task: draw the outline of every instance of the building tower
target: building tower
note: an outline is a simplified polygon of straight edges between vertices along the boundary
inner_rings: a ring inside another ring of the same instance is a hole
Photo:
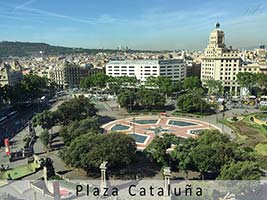
[[[227,48],[225,44],[225,36],[224,31],[220,29],[220,24],[216,22],[215,29],[211,31],[208,44],[201,61],[201,80],[204,86],[206,86],[207,81],[212,80],[221,81],[225,91],[229,94],[237,94],[238,88],[239,86],[236,80],[236,76],[239,71],[239,68],[241,64],[241,58],[238,51],[231,48]]]

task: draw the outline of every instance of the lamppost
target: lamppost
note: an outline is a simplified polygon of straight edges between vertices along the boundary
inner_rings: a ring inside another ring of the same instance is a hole
[[[133,132],[135,135],[135,117],[133,117]]]
[[[108,162],[107,161],[103,161],[105,162],[102,162],[100,166],[101,173],[101,177],[100,188],[102,192],[107,186],[107,184],[106,179],[107,181],[106,174],[107,166]]]
[[[164,191],[165,196],[172,198],[171,197],[171,188],[170,181],[171,175],[171,171],[170,167],[165,167],[163,171],[164,179],[164,185],[165,193]]]

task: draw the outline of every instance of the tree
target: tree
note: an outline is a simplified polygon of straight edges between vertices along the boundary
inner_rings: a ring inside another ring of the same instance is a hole
[[[181,81],[176,81],[173,85],[173,92],[180,93],[183,89],[183,82]]]
[[[240,86],[244,88],[244,87],[248,88],[250,92],[252,92],[252,88],[256,85],[256,79],[255,74],[248,72],[239,72],[237,75],[237,80],[240,85]]]
[[[148,146],[145,151],[149,158],[150,156],[155,162],[161,166],[168,166],[169,164],[170,157],[166,152],[167,149],[171,147],[172,144],[176,145],[177,143],[178,145],[184,142],[184,139],[176,137],[175,135],[170,135],[166,134],[161,137],[156,136],[153,140]]]
[[[254,162],[248,161],[245,161],[241,162],[232,162],[228,164],[226,164],[222,167],[220,175],[218,178],[218,179],[223,180],[259,180],[261,173],[258,164]]]
[[[81,168],[88,171],[91,170],[98,170],[100,165],[104,161],[108,161],[109,167],[110,169],[117,170],[122,168],[130,164],[134,160],[136,148],[135,144],[135,140],[131,137],[125,134],[116,132],[102,135],[94,135],[88,134],[82,135],[75,139],[71,142],[69,147],[65,147],[62,153],[62,157],[66,164],[70,165],[77,168]]]
[[[136,99],[136,95],[134,91],[130,90],[122,90],[124,91],[120,92],[117,98],[117,100],[120,106],[127,109],[128,110],[132,110],[135,104]]]
[[[34,99],[38,97],[41,97],[42,94],[49,89],[48,84],[48,79],[44,77],[41,77],[37,75],[33,74],[31,74],[23,76],[23,80],[20,83],[25,90],[26,94],[23,95],[27,95],[30,98]]]
[[[42,127],[44,129],[48,130],[52,128],[56,123],[56,114],[55,112],[51,112],[51,111],[46,110],[34,116],[32,120],[33,124],[34,127],[38,126],[38,125]]]
[[[206,85],[208,88],[208,94],[210,95],[214,95],[219,96],[223,94],[223,88],[222,83],[221,81],[213,80],[208,80],[206,84]]]
[[[197,141],[198,141],[198,144],[208,145],[215,144],[217,146],[219,144],[226,144],[231,142],[229,136],[224,134],[223,134],[217,130],[206,130],[200,134]]]
[[[100,125],[97,117],[90,117],[79,121],[74,121],[69,124],[68,125],[61,128],[60,133],[60,134],[63,138],[64,144],[67,146],[69,146],[72,141],[76,138],[84,134],[97,134],[100,130]]]
[[[203,177],[205,173],[210,172],[214,173],[219,174],[222,164],[220,159],[218,159],[220,155],[220,153],[216,147],[207,145],[202,145],[202,144],[195,147],[194,150],[191,155],[192,155],[192,157],[194,164],[199,172],[201,173],[202,177]]]
[[[207,113],[211,112],[211,107],[206,101],[202,99],[202,96],[197,93],[187,93],[178,97],[177,102],[177,106],[181,111],[191,113],[201,113],[205,112]]]
[[[90,102],[90,100],[89,99],[84,97],[85,96],[78,96],[80,97],[76,97],[66,102],[65,102],[58,107],[58,109],[55,114],[56,115],[58,119],[57,120],[65,125],[72,121],[76,120],[80,120],[90,117],[96,116],[97,109],[96,109],[94,104]]]
[[[49,148],[48,147],[51,141],[50,140],[50,135],[48,131],[49,130],[43,130],[40,135],[40,139],[41,141],[45,147],[45,148]]]
[[[260,73],[256,73],[258,74],[255,74],[257,82],[256,84],[260,91],[262,91],[263,94],[266,94],[267,90],[266,92],[267,84],[267,74]]]
[[[123,76],[119,76],[121,77],[108,77],[108,87],[113,93],[117,94],[119,93],[126,88],[130,89],[137,88],[138,82],[137,78],[135,77]]]
[[[86,88],[88,89],[92,87],[105,88],[106,86],[106,84],[108,80],[108,76],[106,74],[102,73],[97,73],[92,75],[91,75],[82,80],[80,86],[82,88]]]
[[[198,77],[194,76],[193,77],[189,77],[185,78],[184,82],[183,83],[183,88],[186,90],[190,90],[188,91],[198,88],[202,88],[202,84],[200,79]]]
[[[13,86],[9,86],[9,85],[4,86],[5,96],[6,94],[6,100],[10,102],[12,104],[16,104],[24,101],[27,100],[28,96],[28,95],[25,89],[22,84],[19,83]]]
[[[138,103],[142,106],[149,109],[154,109],[159,108],[165,105],[166,101],[165,97],[161,95],[158,91],[145,88],[140,88],[137,93],[137,103]]]
[[[191,138],[187,138],[189,139],[183,140],[185,141],[181,144],[176,145],[175,149],[171,153],[170,155],[172,159],[176,165],[178,169],[184,171],[186,174],[186,179],[188,179],[188,171],[191,170],[196,170],[191,153],[194,148],[196,145],[197,144],[195,139]]]
[[[152,76],[148,77],[145,83],[146,86],[149,87],[153,87],[154,89],[158,89],[158,91],[162,94],[166,95],[171,95],[173,91],[173,85],[171,79],[167,77],[159,76],[157,77]]]

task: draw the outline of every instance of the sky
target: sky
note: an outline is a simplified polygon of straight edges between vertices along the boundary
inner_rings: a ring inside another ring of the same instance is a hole
[[[209,34],[214,28],[216,22],[220,22],[221,28],[225,31],[226,39],[226,44],[235,48],[243,48],[259,46],[261,44],[267,44],[267,0],[146,0],[7,0],[0,0],[0,41],[12,41],[45,42],[50,44],[71,47],[94,48],[116,48],[119,46],[127,46],[132,49],[171,50],[179,49],[202,50],[207,46]]]

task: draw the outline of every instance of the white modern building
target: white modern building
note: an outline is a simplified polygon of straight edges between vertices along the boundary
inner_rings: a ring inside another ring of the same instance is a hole
[[[161,76],[169,77],[173,82],[183,80],[186,76],[186,65],[183,59],[173,59],[171,60],[134,60],[114,61],[110,61],[106,66],[106,75],[114,77],[127,76],[132,77],[136,77],[142,83],[144,83],[148,77],[152,76],[156,77]]]

